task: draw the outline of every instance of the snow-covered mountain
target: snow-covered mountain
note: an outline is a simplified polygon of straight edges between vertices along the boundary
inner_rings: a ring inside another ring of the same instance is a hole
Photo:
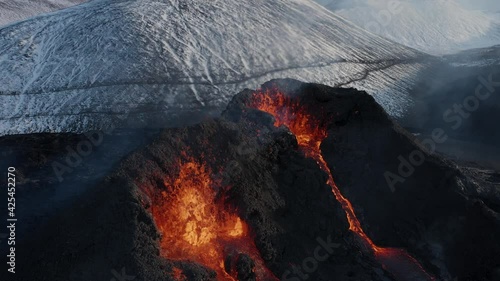
[[[245,87],[254,88],[271,79],[286,77],[335,86],[352,86],[367,90],[394,116],[401,114],[412,101],[407,94],[415,76],[427,66],[423,61],[427,55],[371,34],[335,15],[314,2],[306,0],[211,1],[201,0],[126,1],[96,0],[4,27],[0,32],[0,134],[65,131],[77,132],[116,125],[125,117],[168,123],[170,119],[195,120],[194,113],[218,113],[230,98]]]
[[[499,1],[489,0],[456,0],[465,7],[470,9],[477,10],[482,10],[486,12],[500,12],[500,3]]]
[[[368,31],[385,37],[397,42],[431,54],[444,54],[472,48],[480,48],[500,44],[500,22],[499,17],[492,13],[479,10],[488,7],[492,9],[499,7],[493,0],[488,0],[483,3],[476,3],[471,0],[316,0],[317,2]]]
[[[34,16],[44,13],[55,11],[61,9],[81,3],[87,0],[0,0],[0,26],[2,26]]]

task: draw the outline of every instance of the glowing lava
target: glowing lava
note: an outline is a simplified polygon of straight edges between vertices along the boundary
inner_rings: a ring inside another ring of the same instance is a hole
[[[285,96],[282,92],[275,90],[269,90],[265,92],[259,91],[254,93],[248,106],[271,114],[275,119],[275,127],[286,126],[295,136],[300,147],[307,157],[314,159],[323,171],[327,173],[328,177],[327,183],[331,188],[336,199],[341,205],[346,214],[350,226],[350,230],[356,234],[360,238],[364,245],[371,249],[378,261],[399,280],[435,280],[429,276],[416,260],[403,250],[390,248],[382,248],[377,246],[373,242],[364,232],[352,206],[349,200],[344,197],[335,183],[329,167],[323,157],[320,147],[322,142],[327,136],[327,129],[318,118],[310,114],[309,110],[302,105],[297,101]]]
[[[228,209],[223,202],[224,198],[215,192],[213,187],[219,184],[211,178],[212,173],[205,164],[184,156],[177,164],[180,170],[176,177],[164,179],[164,189],[152,188],[146,190],[152,200],[151,211],[157,226],[162,234],[161,245],[162,255],[170,260],[193,261],[201,264],[216,271],[218,280],[237,280],[237,274],[234,268],[228,273],[225,265],[229,261],[233,261],[241,252],[248,255],[256,262],[255,273],[258,280],[276,280],[270,272],[266,269],[258,251],[250,234],[248,225],[234,212]],[[183,280],[184,276],[179,269],[175,269],[173,273],[177,280]]]

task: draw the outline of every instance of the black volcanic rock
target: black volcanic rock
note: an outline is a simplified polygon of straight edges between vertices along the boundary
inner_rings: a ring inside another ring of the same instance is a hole
[[[143,186],[161,187],[165,178],[175,176],[179,169],[175,162],[185,154],[204,161],[214,173],[213,177],[222,183],[214,188],[250,227],[258,250],[267,267],[279,278],[288,276],[282,280],[296,280],[293,271],[314,257],[315,249],[329,242],[335,245],[325,260],[317,263],[317,268],[308,274],[308,280],[391,280],[390,276],[358,242],[352,234],[344,212],[326,183],[327,177],[314,160],[308,158],[300,151],[295,138],[285,127],[275,128],[271,115],[246,107],[253,90],[246,90],[234,97],[221,118],[182,128],[166,129],[151,143],[130,155],[100,184],[88,190],[75,204],[56,215],[19,247],[19,269],[15,280],[89,280],[106,281],[125,276],[137,280],[173,280],[174,269],[180,269],[187,280],[216,280],[215,271],[190,261],[173,261],[161,257],[159,242],[161,235],[150,212],[153,201],[144,191]],[[291,80],[275,80],[262,85],[262,90],[278,89],[322,117],[319,125],[328,127],[328,137],[320,147],[342,193],[351,201],[365,231],[379,246],[402,247],[409,251],[432,273],[443,278],[456,277],[460,280],[494,280],[499,268],[499,245],[495,240],[500,235],[498,213],[498,178],[465,170],[424,151],[425,159],[405,181],[391,190],[384,175],[388,172],[397,172],[400,155],[406,156],[420,148],[411,136],[393,122],[370,95],[353,89],[338,89]],[[226,268],[235,269],[241,280],[254,280],[253,269],[256,263],[246,252],[225,259]]]
[[[500,266],[500,245],[495,241],[500,235],[500,189],[498,173],[472,174],[469,169],[459,168],[453,163],[428,152],[428,146],[417,142],[415,138],[391,120],[381,107],[368,95],[358,91],[333,89],[320,85],[298,83],[294,81],[279,80],[263,85],[263,90],[277,88],[319,112],[327,113],[323,118],[329,127],[328,136],[321,148],[335,179],[343,194],[351,201],[368,235],[380,246],[405,248],[428,267],[446,277],[462,280],[492,280]],[[402,158],[409,162],[414,170],[409,176],[399,174]],[[385,176],[389,173],[402,177],[405,181],[390,184]],[[423,155],[422,163],[413,164],[419,158],[414,155]]]
[[[255,242],[268,267],[279,277],[290,268],[290,264],[301,265],[304,259],[312,255],[315,248],[319,246],[318,239],[329,240],[344,244],[318,269],[318,280],[327,280],[333,276],[342,279],[341,267],[347,268],[359,275],[368,277],[373,274],[372,269],[363,269],[360,264],[351,265],[351,261],[363,259],[353,245],[343,242],[350,239],[350,235],[345,215],[326,184],[326,177],[313,161],[304,157],[297,149],[294,137],[284,130],[274,128],[270,122],[260,124],[254,121],[243,119],[238,124],[222,120],[208,121],[196,126],[165,131],[155,142],[143,151],[133,155],[126,161],[121,169],[120,177],[125,177],[127,182],[158,184],[169,173],[176,173],[173,164],[183,151],[189,150],[190,155],[204,159],[216,171],[221,164],[224,168],[218,176],[232,188],[227,193],[230,204],[236,206],[242,219],[249,223],[255,235]],[[257,130],[268,129],[268,135],[257,137]],[[247,151],[239,151],[242,143]],[[271,121],[271,118],[262,118],[263,121]],[[369,259],[365,257],[365,263],[370,263]]]
[[[482,174],[472,174],[469,169],[459,168],[453,163],[428,152],[428,145],[419,143],[415,138],[391,120],[381,107],[368,94],[349,89],[334,89],[320,85],[302,83],[292,80],[276,80],[263,85],[261,91],[277,89],[319,114],[324,114],[322,119],[328,128],[328,137],[321,146],[323,154],[341,191],[353,204],[366,232],[379,246],[405,248],[428,268],[444,278],[457,278],[461,280],[492,280],[500,266],[500,245],[495,241],[500,234],[500,188],[498,174],[490,173],[487,178]],[[234,97],[235,108],[242,108],[252,91]],[[408,176],[399,172],[400,167],[405,160],[411,167]],[[402,182],[389,182],[394,179],[387,175],[402,177]],[[230,115],[237,116],[238,110],[227,110]]]
[[[254,272],[255,266],[255,262],[248,255],[244,254],[240,254],[237,259],[236,267],[238,280],[245,281],[255,281],[256,277]]]

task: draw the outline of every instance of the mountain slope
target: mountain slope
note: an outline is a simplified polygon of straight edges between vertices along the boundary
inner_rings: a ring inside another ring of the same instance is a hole
[[[476,10],[482,10],[488,12],[499,12],[500,10],[500,2],[496,1],[486,0],[458,0],[459,4],[460,3],[465,7]]]
[[[463,49],[486,47],[500,43],[500,21],[493,16],[479,10],[475,10],[469,6],[466,7],[454,0],[399,0],[395,1],[383,0],[315,0],[337,14],[374,33],[380,35],[407,46],[432,54],[441,54],[455,52]]]
[[[0,27],[16,21],[23,20],[36,15],[53,11],[61,9],[81,3],[86,0],[17,0],[2,0],[0,3]]]
[[[123,1],[97,0],[0,29],[0,101],[4,106],[0,112],[0,134],[8,134],[50,131],[70,131],[77,132],[98,128],[108,128],[121,123],[124,118],[168,124],[174,119],[196,121],[194,113],[203,115],[217,113],[233,94],[246,87],[256,87],[263,82],[272,78],[287,77],[330,85],[353,86],[369,90],[384,107],[394,115],[401,114],[412,100],[406,94],[415,75],[426,66],[421,60],[427,57],[416,51],[370,34],[334,15],[312,1],[299,0],[285,1],[260,0],[256,3],[244,1],[193,1],[175,0],[153,1]]]

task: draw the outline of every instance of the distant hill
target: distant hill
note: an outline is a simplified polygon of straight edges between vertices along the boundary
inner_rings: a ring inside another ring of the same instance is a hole
[[[479,2],[460,0],[341,0],[315,0],[320,4],[361,27],[369,31],[410,47],[432,54],[444,54],[472,48],[488,47],[500,43],[500,18],[492,13],[499,10],[500,4],[496,1],[488,0]],[[477,10],[490,7],[488,11]]]

